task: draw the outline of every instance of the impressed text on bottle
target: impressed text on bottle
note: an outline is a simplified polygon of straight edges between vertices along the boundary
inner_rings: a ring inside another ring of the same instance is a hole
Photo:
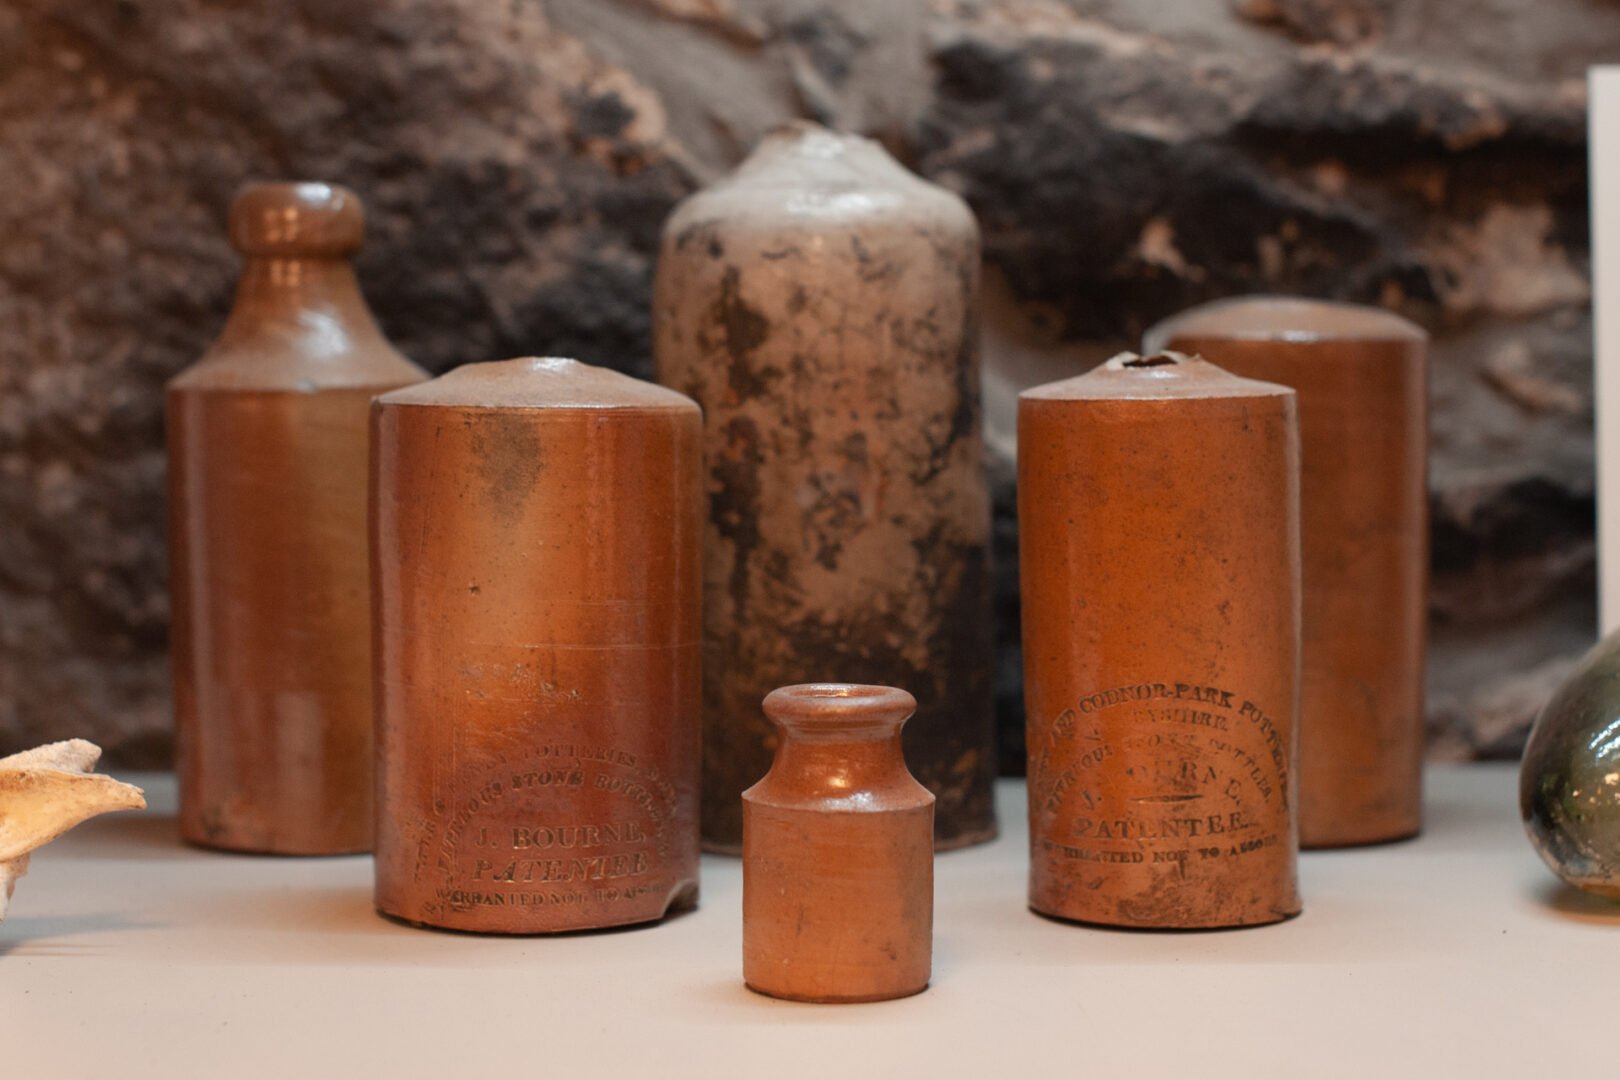
[[[1052,721],[1031,757],[1031,795],[1041,848],[1063,858],[1098,864],[1174,864],[1178,874],[1203,861],[1237,858],[1283,843],[1287,819],[1289,762],[1285,741],[1273,718],[1255,702],[1224,688],[1187,682],[1152,682],[1116,687],[1086,695]]]

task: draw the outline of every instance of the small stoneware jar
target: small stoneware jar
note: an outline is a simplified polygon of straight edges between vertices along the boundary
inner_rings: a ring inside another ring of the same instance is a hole
[[[1410,837],[1420,829],[1424,720],[1423,697],[1429,553],[1428,536],[1426,334],[1419,326],[1383,309],[1290,297],[1260,296],[1215,302],[1183,313],[1148,331],[1146,349],[1197,353],[1234,374],[1287,385],[1298,395],[1301,456],[1303,630],[1300,793],[1300,841],[1305,848],[1366,844]]]
[[[230,318],[201,361],[170,381],[167,392],[168,492],[173,664],[181,833],[190,842],[229,850],[296,855],[368,852],[373,839],[373,735],[366,526],[367,416],[373,396],[427,377],[385,340],[361,293],[351,261],[363,241],[362,207],[353,191],[322,183],[257,183],[242,188],[230,210],[230,240],[245,260]]]
[[[1085,375],[1026,391],[1019,400],[1019,499],[1031,848],[1030,905],[1038,912],[1074,920],[1144,928],[1214,928],[1276,922],[1299,912],[1295,778],[1300,626],[1298,460],[1293,391],[1237,377],[1195,357],[1120,355]]]
[[[764,712],[781,735],[767,776],[743,793],[744,975],[748,987],[769,996],[813,1002],[866,1002],[912,995],[927,988],[931,971],[933,887],[933,796],[910,775],[901,752],[900,728],[917,707],[911,694],[892,687],[840,684],[808,684],[779,688],[764,698]]]
[[[374,408],[373,548],[379,772],[376,904],[382,912],[408,921],[461,930],[509,933],[558,932],[651,921],[695,902],[699,883],[698,778],[700,744],[700,417],[695,403],[671,390],[572,360],[528,358],[463,366],[432,382],[379,398]]]

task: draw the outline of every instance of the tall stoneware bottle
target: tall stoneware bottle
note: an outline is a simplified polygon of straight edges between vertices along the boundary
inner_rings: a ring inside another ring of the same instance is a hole
[[[699,854],[701,417],[693,401],[664,388],[571,360],[531,358],[464,366],[434,381],[380,397],[374,408],[373,556],[380,773],[376,885],[377,908],[406,921],[462,930],[513,933],[569,931],[650,921],[697,900]]]
[[[736,171],[682,203],[666,225],[655,285],[654,344],[658,379],[696,399],[704,409],[706,462],[704,838],[714,850],[736,852],[741,842],[740,793],[768,768],[776,738],[757,705],[771,688],[800,681],[805,671],[835,671],[854,681],[908,687],[919,703],[905,738],[910,771],[937,796],[936,841],[943,848],[992,838],[994,753],[987,482],[983,469],[975,304],[980,246],[976,223],[961,199],[908,173],[874,142],[796,123],[772,133]]]
[[[765,698],[762,709],[782,734],[769,773],[743,794],[744,845],[743,929],[745,983],[760,993],[789,999],[822,1002],[865,1002],[905,996],[925,990],[931,975],[933,888],[933,796],[909,774],[901,750],[900,729],[917,705],[911,694],[893,687],[834,684],[805,684],[777,689]]]
[[[1069,919],[1123,926],[1184,929],[1238,926],[1278,921],[1299,912],[1295,767],[1300,630],[1297,430],[1292,390],[1232,376],[1195,357],[1123,354],[1083,376],[1025,391],[1018,406],[1018,469],[1031,844],[1030,904],[1038,912]]]
[[[1149,330],[1147,348],[1197,352],[1236,374],[1285,384],[1297,391],[1301,442],[1303,579],[1303,685],[1301,715],[1300,824],[1303,847],[1325,847],[1387,841],[1415,835],[1421,824],[1421,767],[1424,745],[1423,693],[1428,569],[1426,335],[1418,326],[1379,308],[1280,297],[1253,297],[1204,305]]]
[[[367,416],[372,396],[427,377],[386,342],[361,295],[350,260],[363,241],[362,205],[352,191],[321,183],[263,183],[242,188],[230,209],[229,236],[246,261],[228,324],[200,362],[171,381],[167,390],[172,638],[182,836],[193,843],[246,852],[317,854],[369,851],[372,845],[374,787],[366,524]]]

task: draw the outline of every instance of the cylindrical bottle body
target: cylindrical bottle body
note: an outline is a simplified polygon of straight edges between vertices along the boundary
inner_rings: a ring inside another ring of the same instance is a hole
[[[773,136],[738,174],[687,201],[666,227],[655,291],[655,356],[659,381],[694,397],[704,408],[708,486],[705,586],[705,843],[735,853],[742,839],[738,795],[768,768],[775,737],[757,708],[765,692],[815,671],[834,671],[854,681],[908,686],[920,705],[908,729],[907,759],[915,776],[938,797],[937,842],[947,847],[989,839],[994,834],[988,493],[983,467],[975,311],[979,251],[976,225],[959,199],[911,177],[872,143],[800,129]]]
[[[651,921],[696,899],[698,860],[701,443],[697,408],[519,408],[383,401],[375,407],[373,525],[380,773],[376,903],[383,912],[413,922],[470,931],[538,934]]]
[[[774,997],[821,1002],[861,1002],[907,996],[927,988],[931,972],[933,888],[933,805],[878,812],[834,812],[772,805],[745,797],[743,804],[744,843],[744,980],[751,988]]]
[[[373,756],[366,521],[367,419],[370,398],[393,385],[294,391],[173,387],[168,394],[169,503],[174,672],[182,836],[193,842],[233,850],[290,854],[327,854],[371,850],[373,818]]]
[[[1295,756],[1299,652],[1298,472],[1293,396],[1282,388],[1231,378],[1201,362],[1135,368],[1118,358],[1089,375],[1024,394],[1019,411],[1019,499],[1031,834],[1030,905],[1039,912],[1074,920],[1137,927],[1192,928],[1247,925],[1280,920],[1298,912]]]
[[[1383,312],[1310,302],[1254,300],[1208,312],[1208,328],[1198,308],[1165,325],[1167,348],[1200,353],[1235,374],[1291,386],[1298,394],[1302,476],[1303,670],[1301,719],[1300,826],[1303,847],[1372,843],[1412,836],[1421,826],[1421,769],[1424,746],[1423,696],[1428,571],[1426,375],[1424,337],[1416,327]],[[1287,330],[1311,316],[1359,320],[1338,333]]]

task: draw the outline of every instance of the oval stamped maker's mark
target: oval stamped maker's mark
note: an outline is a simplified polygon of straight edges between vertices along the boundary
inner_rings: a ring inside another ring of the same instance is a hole
[[[438,877],[432,907],[460,911],[478,907],[563,906],[625,902],[668,893],[676,883],[669,879],[667,826],[674,813],[677,796],[671,783],[635,753],[604,746],[559,743],[542,745],[526,758],[501,762],[428,827],[416,873]],[[582,804],[598,811],[581,813]]]
[[[1040,843],[1045,851],[1070,861],[1100,864],[1169,864],[1178,875],[1195,874],[1199,863],[1240,858],[1287,841],[1276,821],[1287,821],[1288,761],[1285,741],[1270,714],[1248,698],[1225,688],[1178,681],[1134,683],[1085,695],[1050,722],[1046,744],[1036,748],[1031,794],[1032,806],[1049,824]]]

